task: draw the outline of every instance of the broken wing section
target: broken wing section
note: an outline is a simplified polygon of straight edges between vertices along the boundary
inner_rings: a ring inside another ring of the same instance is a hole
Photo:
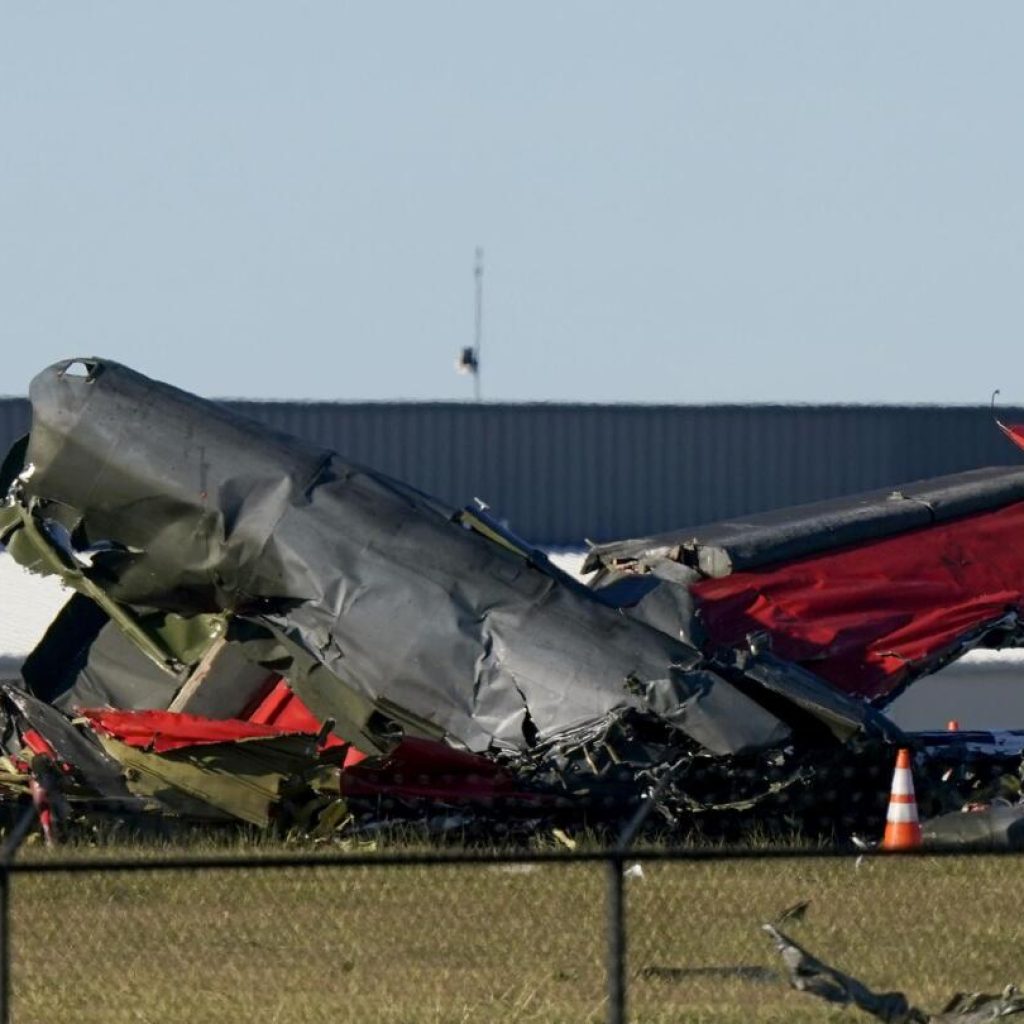
[[[803,666],[848,694],[884,705],[911,681],[942,666],[974,646],[1017,645],[1021,639],[1021,612],[1024,590],[1024,468],[992,468],[908,485],[886,494],[877,493],[701,527],[671,535],[593,548],[586,565],[599,571],[597,587],[614,586],[621,575],[639,574],[686,593],[692,615],[681,615],[677,626],[707,649],[745,647],[751,635],[760,635],[779,657]],[[657,591],[636,603],[632,613],[643,619]]]
[[[889,701],[909,682],[942,666],[973,647],[1016,645],[1021,639],[1021,609],[1024,598],[1024,502],[863,545],[786,564],[699,583],[693,587],[706,630],[719,644],[734,645],[752,631],[767,630],[778,655],[806,666],[847,691],[880,703]]]

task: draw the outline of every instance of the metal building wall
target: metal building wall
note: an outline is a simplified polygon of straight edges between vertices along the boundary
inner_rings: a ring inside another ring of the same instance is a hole
[[[14,441],[28,432],[31,419],[31,412],[30,405],[27,399],[15,398],[0,398],[0,461],[7,452]]]
[[[772,406],[654,406],[227,402],[231,406],[259,420],[338,450],[348,459],[370,465],[458,505],[480,496],[517,531],[539,544],[566,545],[656,532],[739,514],[874,488],[981,466],[1019,462],[1020,453],[998,432],[986,407]],[[0,400],[0,446],[3,450],[29,426],[27,401]],[[1003,419],[1024,423],[1022,409],[1001,409]]]

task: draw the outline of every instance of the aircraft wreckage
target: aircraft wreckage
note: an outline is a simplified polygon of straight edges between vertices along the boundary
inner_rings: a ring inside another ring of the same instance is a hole
[[[651,538],[594,546],[587,557],[588,585],[568,576],[480,507],[452,509],[403,483],[107,360],[89,358],[58,363],[31,382],[32,432],[9,452],[0,475],[0,542],[27,570],[59,576],[75,592],[13,681],[0,689],[0,791],[15,802],[43,784],[64,813],[171,814],[188,820],[241,821],[327,835],[411,820],[485,836],[530,834],[539,824],[618,828],[650,796],[647,828],[734,836],[751,825],[840,836],[881,831],[894,744],[914,746],[923,812],[934,815],[989,796],[1020,766],[1024,735],[904,736],[879,710],[905,687],[974,647],[1017,645],[1024,634],[1024,467],[992,468]]]

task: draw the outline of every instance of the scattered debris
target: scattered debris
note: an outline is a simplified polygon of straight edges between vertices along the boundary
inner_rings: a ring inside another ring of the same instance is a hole
[[[1010,984],[998,995],[956,993],[941,1012],[932,1014],[910,1005],[903,992],[875,993],[860,981],[819,960],[772,924],[765,924],[761,927],[772,939],[786,967],[791,986],[799,991],[810,993],[830,1003],[846,1006],[851,1004],[887,1024],[978,1024],[1024,1013],[1024,997]]]
[[[780,925],[803,920],[810,905],[811,900],[803,900],[785,909],[778,914],[773,923],[776,925]]]
[[[993,804],[946,814],[930,819],[923,828],[923,838],[925,843],[942,846],[962,846],[967,847],[1024,849],[1024,804]]]
[[[984,800],[990,774],[1019,775],[1024,738],[906,737],[878,709],[903,687],[976,646],[1017,645],[1024,637],[1024,553],[1015,542],[1024,523],[1024,469],[990,469],[669,535],[594,547],[587,563],[597,573],[590,587],[565,574],[480,506],[455,510],[396,480],[106,360],[80,358],[51,366],[31,382],[32,432],[11,450],[0,473],[0,542],[26,569],[59,577],[75,593],[22,668],[23,686],[0,687],[0,794],[56,806],[32,770],[33,756],[50,758],[72,818],[76,813],[153,814],[359,836],[410,820],[459,837],[534,835],[540,823],[569,840],[579,826],[738,837],[750,828],[841,837],[880,832],[895,748],[914,750],[921,801],[932,814]]]
[[[556,828],[552,830],[552,837],[562,846],[571,851],[575,850],[578,845],[576,840],[570,836],[562,828]]]

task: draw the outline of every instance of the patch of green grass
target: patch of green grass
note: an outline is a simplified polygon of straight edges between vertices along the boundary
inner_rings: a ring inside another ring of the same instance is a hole
[[[426,867],[368,866],[13,876],[14,1020],[19,1024],[79,1024],[369,1021],[402,1024],[502,1021],[554,1024],[602,1021],[605,1014],[606,887],[604,866],[567,861],[558,863]],[[838,1011],[788,988],[777,956],[758,926],[798,900],[813,900],[805,918],[784,929],[814,952],[877,989],[903,989],[916,1004],[936,1010],[954,990],[990,989],[1024,980],[1014,896],[1024,878],[1024,858],[975,857],[890,860],[767,860],[645,863],[642,877],[627,879],[629,1018],[636,1023],[836,1021]],[[281,851],[281,844],[209,838],[191,843],[190,852]],[[136,848],[78,846],[61,856],[125,855]],[[182,851],[159,845],[142,850],[143,857]],[[25,859],[49,858],[47,851],[26,850]]]

